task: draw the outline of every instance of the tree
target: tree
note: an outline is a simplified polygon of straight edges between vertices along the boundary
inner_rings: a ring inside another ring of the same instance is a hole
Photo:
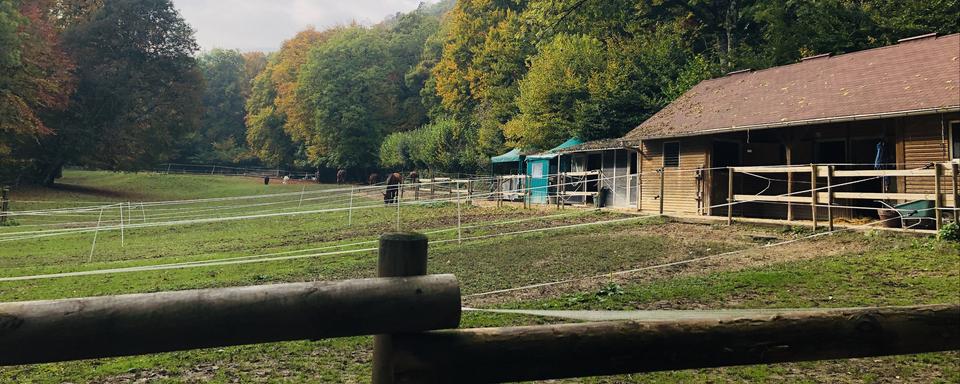
[[[64,47],[77,64],[78,86],[66,111],[52,118],[58,134],[43,141],[40,161],[44,166],[40,181],[51,184],[65,163],[73,161],[114,170],[140,169],[173,157],[178,143],[190,132],[195,131],[201,114],[202,81],[193,54],[197,49],[192,30],[175,9],[170,0],[109,0],[78,24],[70,26],[63,32]]]
[[[546,149],[572,137],[590,138],[583,136],[585,126],[597,124],[595,112],[597,108],[588,86],[592,76],[602,70],[606,61],[604,44],[595,38],[583,35],[558,35],[531,60],[530,70],[520,84],[520,95],[517,101],[521,114],[506,126],[505,133],[510,142],[522,147]]]
[[[9,182],[31,167],[37,140],[55,133],[43,119],[44,115],[65,109],[69,94],[73,91],[75,83],[72,73],[74,65],[63,50],[57,29],[48,13],[49,2],[39,0],[29,0],[16,7],[16,2],[5,2],[0,5],[0,169],[0,181]]]
[[[237,145],[238,138],[242,141],[246,134],[246,128],[244,123],[245,111],[244,107],[246,95],[249,91],[249,83],[247,77],[246,61],[239,51],[234,50],[215,49],[199,56],[199,65],[205,84],[203,99],[204,111],[202,129],[191,135],[193,144],[187,156],[195,161],[206,162],[236,162],[243,149]]]

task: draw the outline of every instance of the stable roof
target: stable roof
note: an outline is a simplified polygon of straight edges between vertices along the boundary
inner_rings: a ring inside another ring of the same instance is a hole
[[[624,137],[628,139],[643,139],[688,136],[720,132],[804,125],[837,121],[877,118],[918,114],[960,111],[960,33],[938,37],[932,34],[903,40],[898,44],[835,56],[823,55],[808,58],[798,63],[757,71],[738,71],[722,77],[701,82]]]

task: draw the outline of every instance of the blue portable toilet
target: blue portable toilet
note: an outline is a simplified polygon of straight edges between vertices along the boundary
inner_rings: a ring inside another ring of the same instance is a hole
[[[569,157],[565,158],[560,157],[559,151],[582,143],[584,142],[576,138],[572,138],[548,151],[541,153],[527,156],[526,161],[526,173],[530,179],[530,204],[548,204],[551,189],[550,184],[550,176],[558,174],[561,172],[569,171],[570,165]]]

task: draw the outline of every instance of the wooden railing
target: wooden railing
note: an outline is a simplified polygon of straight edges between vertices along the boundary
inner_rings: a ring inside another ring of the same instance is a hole
[[[427,275],[427,238],[421,234],[397,233],[381,237],[377,279],[287,284],[0,304],[0,365],[30,364],[292,340],[312,340],[334,337],[374,335],[373,383],[484,383],[576,377],[684,369],[934,352],[960,349],[960,304],[891,308],[815,309],[781,313],[759,312],[731,318],[708,314],[667,320],[602,322],[481,329],[458,329],[461,312],[461,295],[454,275]]]
[[[955,218],[960,212],[958,205],[960,201],[960,176],[958,176],[958,162],[932,163],[927,167],[920,169],[882,170],[842,170],[833,165],[779,166],[755,166],[729,167],[729,195],[727,208],[728,222],[733,222],[734,203],[743,202],[784,202],[790,204],[809,204],[811,208],[811,218],[815,229],[818,225],[817,208],[826,207],[829,230],[833,230],[834,224],[833,207],[837,199],[874,201],[881,200],[898,200],[902,201],[923,200],[933,201],[936,226],[938,230],[943,222],[943,212],[950,208]],[[749,174],[771,174],[786,173],[791,181],[796,179],[793,174],[809,174],[810,192],[792,192],[792,181],[788,187],[788,193],[783,195],[759,195],[737,194],[734,188],[734,177],[736,173]],[[891,177],[924,177],[933,179],[933,190],[928,193],[879,192],[851,192],[835,191],[834,187],[838,185],[836,179],[842,177],[852,178]],[[951,190],[943,189],[944,180],[950,180]],[[825,178],[825,184],[817,180]],[[787,210],[792,214],[792,205]]]

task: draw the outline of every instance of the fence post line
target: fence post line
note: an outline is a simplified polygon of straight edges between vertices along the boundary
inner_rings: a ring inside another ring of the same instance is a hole
[[[734,195],[734,175],[735,171],[733,167],[728,167],[728,188],[727,211],[727,219],[728,225],[733,225],[733,203],[735,202]]]
[[[665,212],[665,175],[666,171],[664,166],[657,171],[660,173],[659,184],[659,215],[663,216]]]
[[[818,197],[817,184],[818,170],[816,164],[811,164],[811,204],[813,229],[815,232],[818,228],[817,213]]]
[[[941,163],[934,163],[934,198],[936,229],[939,230],[942,225],[942,190],[941,183],[943,168]]]
[[[0,189],[0,224],[6,223],[8,219],[7,217],[7,213],[9,210],[9,187],[5,186]]]
[[[425,235],[411,232],[405,233],[388,233],[381,236],[379,244],[378,271],[378,277],[405,277],[426,275],[427,271],[428,247],[428,240]],[[374,340],[374,349],[372,367],[372,384],[394,384],[393,335],[375,335]]]
[[[834,203],[834,197],[832,183],[835,165],[830,165],[827,170],[827,174],[826,178],[827,182],[827,204],[828,226],[829,231],[834,231],[834,218],[833,211],[832,207]]]

